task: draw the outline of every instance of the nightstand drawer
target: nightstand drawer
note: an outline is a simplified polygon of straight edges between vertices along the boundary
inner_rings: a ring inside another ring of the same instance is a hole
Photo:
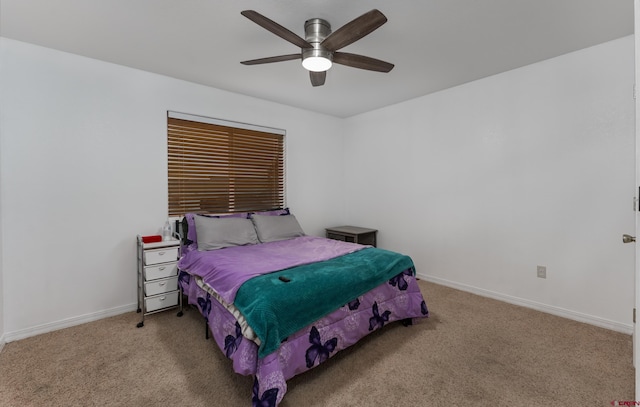
[[[147,281],[176,276],[178,273],[177,261],[173,263],[161,264],[156,266],[146,267],[144,269],[144,277],[145,281]]]
[[[177,284],[178,277],[176,276],[171,278],[151,281],[144,284],[145,296],[151,296],[172,291],[176,291],[178,289]]]
[[[144,261],[145,265],[150,265],[169,262],[177,260],[178,256],[178,247],[170,247],[172,248],[167,248],[152,250],[144,250]]]
[[[164,308],[174,306],[178,304],[178,297],[179,293],[177,291],[169,293],[145,298],[145,307],[147,312],[150,312]]]
[[[331,239],[371,246],[376,247],[377,243],[377,231],[378,230],[353,226],[338,226],[340,227],[326,228],[326,237]]]
[[[338,240],[348,242],[354,242],[354,238],[355,237],[342,234],[327,232],[325,236],[329,239]]]

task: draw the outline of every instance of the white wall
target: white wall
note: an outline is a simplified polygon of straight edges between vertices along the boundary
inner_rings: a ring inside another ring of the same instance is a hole
[[[324,226],[343,223],[378,228],[380,246],[412,255],[420,275],[431,280],[620,330],[630,331],[633,302],[633,247],[620,243],[621,233],[633,233],[634,219],[630,201],[634,195],[633,76],[633,39],[625,38],[349,119],[338,119],[6,39],[0,39],[0,108],[0,228],[2,259],[0,263],[0,335],[9,341],[135,308],[135,234],[157,233],[166,217],[166,110],[172,110],[287,129],[287,200],[308,233],[322,235]],[[535,270],[537,264],[548,266],[548,279],[536,279]]]
[[[631,333],[634,301],[634,246],[621,244],[621,234],[635,231],[632,201],[634,194],[634,162],[633,37],[628,37],[348,119],[345,145],[348,219],[351,223],[379,229],[380,246],[412,255],[419,275],[438,282]],[[547,266],[547,279],[536,278],[536,265]]]
[[[4,262],[3,249],[3,237],[2,208],[2,198],[3,192],[0,185],[0,352],[3,348],[5,343],[4,306],[4,297],[5,299],[3,284],[3,272],[4,268],[3,266]],[[1,152],[4,144],[2,135],[3,131],[2,123],[4,116],[4,99],[0,96],[0,182],[2,178],[2,156]],[[0,55],[0,95],[4,94],[4,86],[5,82],[2,78],[4,77],[4,64],[2,63],[1,54]],[[2,43],[0,41],[0,48],[2,47]]]
[[[0,350],[1,352],[5,344],[4,312],[4,301],[3,276],[3,235],[2,218],[0,215]],[[3,64],[0,63],[0,94],[3,93],[2,81],[3,71]],[[2,122],[3,114],[2,98],[0,98],[0,123]],[[0,188],[0,214],[2,214],[2,188]],[[2,150],[2,128],[0,124],[0,153]],[[2,178],[1,154],[0,155],[0,181]]]
[[[145,72],[6,39],[0,39],[0,58],[3,62],[2,83],[2,107],[0,169],[1,224],[3,229],[4,332],[8,341],[93,319],[134,309],[136,300],[136,274],[135,235],[158,233],[167,215],[166,154],[166,111],[171,110],[286,129],[288,203],[307,233],[320,235],[328,224],[343,222],[342,186],[335,181],[342,178],[342,120]],[[332,165],[326,165],[326,157],[336,157]]]

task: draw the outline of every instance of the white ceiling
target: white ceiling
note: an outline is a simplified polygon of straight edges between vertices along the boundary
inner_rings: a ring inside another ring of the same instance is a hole
[[[0,0],[0,32],[1,36],[260,98],[340,117],[347,117],[406,100],[628,35],[633,34],[633,0],[318,0]],[[241,65],[239,61],[298,52],[298,48],[257,25],[240,14],[243,9],[254,9],[304,38],[304,20],[317,17],[328,20],[334,30],[373,8],[377,8],[387,16],[388,22],[371,34],[340,50],[372,57],[394,63],[396,67],[389,73],[373,72],[337,65],[328,72],[325,86],[313,88],[299,60],[252,66]]]

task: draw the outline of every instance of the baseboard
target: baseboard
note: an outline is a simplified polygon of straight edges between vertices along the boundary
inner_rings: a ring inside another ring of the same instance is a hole
[[[633,325],[628,325],[581,313],[500,293],[432,276],[417,273],[417,277],[424,280],[463,291],[517,305],[573,320],[631,335],[635,332]],[[6,343],[53,331],[70,327],[137,310],[137,304],[134,303],[110,309],[62,320],[8,333],[0,337],[0,353]]]
[[[430,282],[494,299],[558,316],[572,320],[589,324],[614,331],[632,335],[634,331],[633,325],[629,325],[574,311],[508,295],[468,285],[455,282],[437,277],[425,275],[417,273],[417,277]]]
[[[125,313],[137,310],[137,304],[134,303],[105,310],[66,319],[16,331],[6,333],[4,338],[7,343],[13,341],[23,339],[34,336],[82,324]],[[0,350],[2,344],[0,341]]]

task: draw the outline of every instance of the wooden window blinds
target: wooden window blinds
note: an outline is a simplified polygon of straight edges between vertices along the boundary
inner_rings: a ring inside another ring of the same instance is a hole
[[[284,136],[279,134],[168,117],[168,204],[169,216],[180,216],[186,213],[226,213],[268,210],[284,207]]]

